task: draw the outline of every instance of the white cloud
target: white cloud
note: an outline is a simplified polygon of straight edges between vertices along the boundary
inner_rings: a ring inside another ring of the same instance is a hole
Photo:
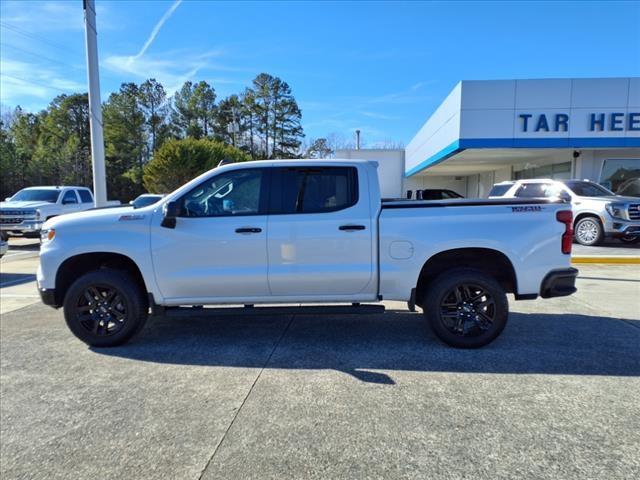
[[[0,63],[1,78],[0,98],[3,103],[14,104],[26,97],[30,97],[48,100],[63,93],[70,93],[86,90],[86,85],[72,80],[57,71],[50,69],[43,69],[40,65],[1,58]]]
[[[182,2],[182,0],[176,0],[171,6],[165,13],[154,27],[149,37],[140,51],[136,56],[137,59],[142,56],[154,41],[163,25],[173,14],[177,8]]]
[[[2,23],[11,27],[29,32],[78,31],[84,31],[84,15],[82,1],[76,1],[6,1],[2,0]],[[99,29],[113,28],[116,24],[110,20],[108,11],[104,6],[99,4],[96,8],[99,19]]]

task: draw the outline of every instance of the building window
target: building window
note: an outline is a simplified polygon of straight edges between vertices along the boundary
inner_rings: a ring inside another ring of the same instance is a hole
[[[571,162],[565,162],[561,163],[548,165],[522,170],[514,172],[514,180],[542,178],[548,178],[558,180],[568,179],[571,178]]]
[[[602,170],[599,183],[614,192],[629,196],[631,190],[638,190],[634,185],[637,185],[640,178],[640,159],[606,159],[603,164]]]

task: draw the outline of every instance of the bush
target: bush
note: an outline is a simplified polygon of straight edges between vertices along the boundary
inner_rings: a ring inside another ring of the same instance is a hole
[[[250,161],[250,157],[235,147],[216,141],[208,139],[200,139],[186,138],[177,140],[167,140],[156,152],[153,159],[144,168],[143,180],[145,188],[152,193],[169,193],[193,178],[217,166],[221,160],[228,160],[234,162]]]

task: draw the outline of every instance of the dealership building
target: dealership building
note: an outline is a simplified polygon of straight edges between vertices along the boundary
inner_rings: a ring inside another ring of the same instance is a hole
[[[583,79],[502,80],[494,81],[460,81],[403,150],[338,150],[337,158],[364,158],[378,161],[383,197],[405,197],[410,190],[429,188],[448,188],[468,197],[485,197],[494,183],[506,180],[533,178],[566,179],[570,178],[591,179],[614,190],[631,178],[640,176],[640,78],[611,78]]]

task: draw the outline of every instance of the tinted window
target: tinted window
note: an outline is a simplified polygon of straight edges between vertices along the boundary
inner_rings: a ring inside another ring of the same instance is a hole
[[[77,191],[79,195],[82,203],[93,203],[93,199],[91,193],[87,190],[81,189]]]
[[[294,213],[319,213],[337,211],[350,207],[358,202],[357,168],[353,167],[293,167],[274,169],[274,175],[270,209],[271,213],[289,214]]]
[[[591,182],[579,181],[570,181],[565,183],[568,188],[578,196],[588,196],[592,197],[609,196],[614,195],[612,192],[597,184]]]
[[[490,190],[489,195],[490,196],[503,196],[512,186],[512,184],[506,184],[504,185],[494,185],[492,189]]]
[[[77,204],[78,202],[77,197],[74,190],[68,190],[64,195],[62,201],[63,204]]]
[[[205,181],[182,198],[182,215],[189,217],[207,217],[253,215],[261,213],[261,198],[264,188],[265,169],[242,169],[218,175]]]
[[[532,198],[536,198],[552,196],[548,187],[550,186],[549,184],[539,183],[528,183],[520,186],[515,195],[517,197]]]

